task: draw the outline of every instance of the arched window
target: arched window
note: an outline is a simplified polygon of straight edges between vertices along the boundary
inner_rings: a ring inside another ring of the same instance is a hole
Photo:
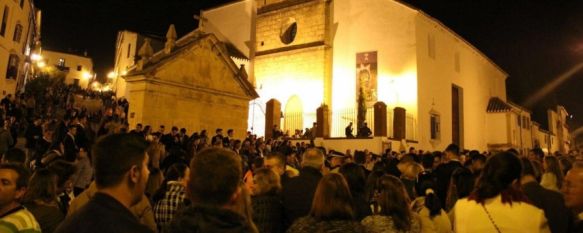
[[[13,41],[17,42],[18,43],[20,42],[23,28],[21,24],[17,24],[15,27],[15,29],[13,37]]]
[[[17,55],[13,54],[12,53],[9,57],[9,58],[6,75],[6,79],[16,79],[18,75],[18,73],[19,59]]]

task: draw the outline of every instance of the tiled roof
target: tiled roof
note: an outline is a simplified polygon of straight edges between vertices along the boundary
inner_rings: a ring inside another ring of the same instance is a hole
[[[488,113],[503,112],[507,112],[512,110],[512,106],[511,106],[507,103],[501,99],[497,97],[493,97],[491,98],[490,99],[487,107],[487,111]]]

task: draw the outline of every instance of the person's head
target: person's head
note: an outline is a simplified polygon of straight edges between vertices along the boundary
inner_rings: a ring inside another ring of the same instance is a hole
[[[553,156],[545,156],[543,160],[543,167],[545,171],[545,172],[549,173],[549,172],[555,175],[557,179],[557,185],[560,189],[562,184],[563,178],[563,173],[560,167],[559,161],[558,161],[557,157]]]
[[[475,180],[473,175],[469,169],[465,168],[458,168],[453,171],[450,182],[450,188],[448,191],[448,196],[454,196],[458,199],[464,198],[469,196],[473,190],[475,186]]]
[[[55,161],[48,164],[47,169],[57,175],[57,192],[59,193],[65,191],[66,188],[71,188],[72,184],[72,178],[76,171],[76,168],[74,164],[63,160],[58,159],[60,160],[55,160]]]
[[[333,152],[329,159],[330,164],[332,167],[341,166],[343,165],[345,158],[346,157],[342,154],[338,152]]]
[[[131,193],[133,204],[138,203],[141,199],[144,193],[149,175],[148,164],[149,159],[146,152],[149,144],[145,139],[134,134],[112,134],[99,139],[93,147],[92,156],[93,154],[93,163],[95,174],[95,181],[98,189],[112,189],[119,188],[128,189]]]
[[[430,213],[430,217],[434,217],[436,215],[440,214],[442,208],[441,206],[441,202],[435,192],[437,185],[435,181],[434,176],[429,173],[421,173],[416,181],[415,187],[415,191],[418,196],[424,196],[425,198],[424,203]]]
[[[399,178],[391,175],[384,175],[378,180],[380,192],[379,202],[380,208],[380,215],[392,217],[394,223],[397,230],[404,231],[410,231],[412,214],[409,208],[409,199],[405,187]]]
[[[435,161],[434,158],[433,154],[429,153],[426,153],[421,156],[421,163],[424,169],[427,170],[433,169]]]
[[[227,134],[229,137],[233,137],[234,135],[234,130],[233,129],[229,129],[227,130]]]
[[[348,163],[340,167],[339,171],[344,177],[346,181],[353,196],[364,194],[365,190],[366,177],[362,166],[360,166],[354,163]]]
[[[215,131],[217,135],[222,135],[222,131],[224,131],[220,128],[217,128]]]
[[[141,130],[142,132],[142,127],[143,127],[141,123],[138,123],[136,126],[136,131],[140,132]]]
[[[524,201],[524,197],[522,193],[512,187],[513,183],[520,178],[522,171],[521,163],[518,157],[514,154],[510,152],[501,152],[489,158],[477,182],[475,191],[471,194],[470,198],[481,204],[487,200],[501,194],[503,203],[511,203],[515,201],[521,202]]]
[[[571,156],[568,157],[564,156],[559,158],[559,163],[560,167],[563,172],[564,176],[572,167],[572,163]]]
[[[29,203],[35,201],[41,201],[47,203],[52,203],[57,201],[57,184],[58,176],[53,172],[45,168],[42,168],[35,171],[31,177],[29,182],[28,187],[23,199],[23,203]]]
[[[535,148],[531,150],[530,150],[528,158],[532,160],[537,160],[541,163],[544,157],[544,151],[540,148]]]
[[[181,182],[185,186],[188,184],[188,180],[190,176],[190,169],[187,164],[181,163],[176,163],[172,165],[166,170],[165,175],[165,177],[164,175],[166,181],[177,181]]]
[[[422,166],[420,164],[413,162],[407,162],[404,164],[404,168],[402,173],[402,177],[409,180],[416,180],[419,174],[424,171]]]
[[[165,130],[165,126],[164,125],[160,125],[159,128],[158,132],[162,134],[163,134]]]
[[[320,170],[322,169],[324,162],[324,155],[322,151],[316,148],[308,148],[304,153],[302,159],[302,167],[311,167]]]
[[[486,156],[485,156],[481,154],[477,151],[474,151],[470,152],[470,169],[471,169],[473,173],[478,174],[481,172],[486,162]]]
[[[562,190],[565,199],[565,203],[567,207],[579,213],[583,212],[583,161],[580,160],[573,163],[573,167],[567,174],[564,179],[564,184],[561,190]]]
[[[187,129],[185,128],[181,128],[180,131],[181,136],[182,135],[186,135],[187,133]]]
[[[269,195],[278,193],[282,188],[280,181],[280,176],[272,170],[268,168],[259,168],[254,173],[253,180],[252,193],[256,196],[260,195],[269,194]]]
[[[312,206],[309,215],[320,221],[333,220],[352,220],[354,217],[354,212],[352,208],[352,196],[348,187],[348,185],[342,175],[335,173],[329,173],[320,180],[316,189],[312,202]]]
[[[460,153],[460,149],[458,145],[454,144],[451,144],[446,147],[445,152],[446,158],[450,160],[453,159],[459,159]]]
[[[28,181],[29,177],[29,173],[23,166],[16,164],[0,164],[0,211],[11,205],[13,205],[20,200],[25,194]]]
[[[2,157],[1,161],[0,162],[3,163],[9,163],[24,164],[26,160],[26,156],[24,151],[21,149],[14,147],[16,148],[11,148],[6,151]]]
[[[77,131],[77,126],[73,125],[69,125],[68,128],[68,133],[74,136],[76,135]]]
[[[209,148],[201,151],[193,158],[190,165],[191,173],[188,189],[190,194],[191,200],[195,203],[217,206],[232,206],[236,201],[240,193],[239,182],[242,178],[242,166],[240,157],[230,150],[219,148]]]

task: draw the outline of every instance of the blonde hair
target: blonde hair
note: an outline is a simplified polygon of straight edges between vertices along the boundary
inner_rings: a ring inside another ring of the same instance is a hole
[[[279,175],[272,170],[268,168],[261,168],[256,170],[253,177],[254,181],[254,186],[253,195],[259,195],[273,193],[278,193],[282,188]]]
[[[423,167],[419,164],[414,162],[409,162],[404,165],[405,166],[403,174],[404,177],[412,180],[416,179],[419,174],[424,171]]]

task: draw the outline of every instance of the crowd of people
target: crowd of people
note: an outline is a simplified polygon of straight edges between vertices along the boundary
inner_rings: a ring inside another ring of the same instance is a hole
[[[233,129],[215,129],[214,134],[209,134],[206,130],[190,133],[184,128],[173,127],[167,132],[165,126],[136,125],[130,129],[125,120],[125,103],[112,100],[98,116],[68,105],[62,117],[37,114],[23,119],[26,127],[23,131],[25,151],[7,142],[0,161],[0,232],[177,232],[250,232],[254,233],[303,232],[564,232],[583,232],[583,162],[578,154],[562,155],[547,155],[540,149],[534,149],[525,155],[513,150],[491,153],[464,151],[453,143],[442,151],[425,152],[410,148],[407,152],[386,151],[382,155],[366,151],[337,151],[317,146],[313,143],[281,137],[266,140],[250,133],[238,140]],[[13,139],[10,128],[4,125],[0,140],[6,135]],[[4,111],[5,116],[14,117],[12,112]]]

